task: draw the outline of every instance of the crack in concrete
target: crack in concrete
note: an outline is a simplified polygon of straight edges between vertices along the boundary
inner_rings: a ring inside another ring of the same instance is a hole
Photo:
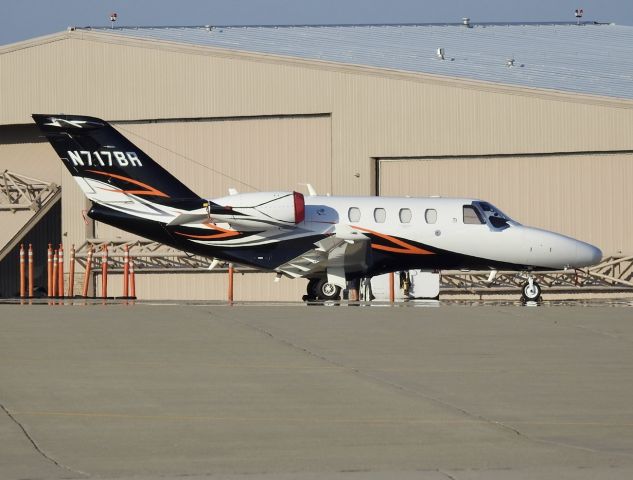
[[[457,478],[444,471],[440,469],[436,470],[441,474],[445,476],[451,480],[457,480]]]
[[[86,473],[72,468],[59,462],[44,452],[22,424],[5,406],[4,404],[0,403],[0,408],[8,417],[15,425],[17,425],[36,452],[44,458],[49,462],[62,469],[82,476],[91,476]]]
[[[581,446],[532,437],[505,423],[488,418],[482,415],[476,414],[440,399],[400,384],[386,380],[375,375],[330,359],[324,356],[292,342],[288,340],[277,336],[264,328],[256,326],[240,320],[230,319],[234,322],[265,335],[276,341],[315,358],[351,372],[357,375],[377,383],[389,386],[393,388],[415,397],[423,398],[445,408],[454,410],[469,418],[478,420],[489,424],[523,439],[536,443],[574,449],[592,453],[614,455],[632,459],[633,455],[622,452],[609,452]],[[446,475],[448,475],[444,472],[439,472]]]

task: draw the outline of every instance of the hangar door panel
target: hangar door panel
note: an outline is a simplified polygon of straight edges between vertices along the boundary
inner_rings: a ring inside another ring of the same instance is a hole
[[[330,117],[326,115],[295,116],[184,121],[149,123],[123,123],[114,125],[121,132],[195,192],[204,197],[210,198],[228,195],[228,188],[234,188],[241,192],[262,191],[289,191],[294,190],[305,193],[305,187],[300,183],[311,183],[320,191],[331,191],[331,154]],[[131,238],[131,235],[103,224],[97,224],[96,233],[99,238]]]
[[[379,190],[382,196],[426,196],[435,195],[486,199],[521,223],[562,233],[597,245],[607,254],[633,254],[631,211],[633,204],[633,190],[629,186],[633,177],[633,153],[616,153],[618,154],[536,156],[477,158],[379,159]]]

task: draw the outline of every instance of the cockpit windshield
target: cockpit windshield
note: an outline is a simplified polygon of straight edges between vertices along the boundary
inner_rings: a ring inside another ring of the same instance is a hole
[[[499,229],[509,228],[508,222],[513,220],[488,202],[474,202],[482,211],[487,222],[493,227]]]

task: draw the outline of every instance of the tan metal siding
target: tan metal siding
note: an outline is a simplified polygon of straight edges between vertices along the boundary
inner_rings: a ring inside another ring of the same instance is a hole
[[[125,124],[114,124],[119,130],[153,158],[160,159],[161,164],[198,194],[210,197],[226,196],[229,186],[244,192],[303,189],[299,183],[310,182],[323,191],[331,189],[330,134],[330,120],[328,116],[300,117],[220,119],[208,121],[195,121]]]
[[[489,201],[518,221],[526,225],[543,228],[575,237],[599,246],[605,254],[633,253],[633,228],[630,220],[630,209],[633,204],[633,190],[629,187],[633,174],[633,153],[604,155],[574,155],[539,157],[473,158],[462,159],[392,160],[380,162],[380,193],[387,196],[424,196],[435,195],[484,199]]]
[[[31,126],[0,126],[0,171],[7,170],[22,175],[53,183],[60,184],[62,164],[49,144],[38,138],[39,134],[36,128]],[[0,249],[35,215],[33,210],[15,212],[7,211],[0,211]],[[40,239],[44,242],[52,239]]]
[[[319,81],[324,79],[312,69],[304,69],[286,65],[247,62],[225,57],[212,57],[208,55],[142,47],[132,48],[123,44],[114,44],[70,38],[0,54],[0,80],[2,87],[3,107],[0,111],[0,124],[29,123],[31,112],[78,112],[110,119],[134,120],[141,118],[180,118],[330,112],[329,108],[323,109],[323,93],[327,86]]]
[[[210,300],[227,301],[228,277],[226,273],[201,273],[199,274],[136,274],[136,292],[138,297],[143,300],[166,299],[196,300]],[[278,283],[274,281],[275,275],[268,273],[253,273],[241,274],[234,275],[234,301],[298,301],[305,293],[307,280],[282,278]],[[108,296],[122,296],[122,275],[114,274],[108,277]],[[97,294],[101,293],[101,278],[97,276]]]
[[[248,187],[220,177],[182,158],[181,154],[261,189],[297,190],[297,182],[312,182],[319,190],[339,194],[370,194],[374,192],[374,158],[514,154],[633,150],[633,102],[504,86],[422,75],[161,43],[130,40],[89,32],[75,32],[0,50],[0,124],[29,123],[31,112],[75,112],[115,120],[245,117],[308,114],[331,114],[331,118],[263,119],[193,123],[121,124],[131,138],[201,195],[223,195],[229,185],[248,192]],[[625,239],[631,235],[620,218],[628,218],[624,210],[630,199],[623,193],[622,176],[616,178],[617,167],[599,163],[601,155],[593,162],[584,158],[565,157],[565,171],[557,173],[558,163],[549,156],[535,160],[517,159],[509,178],[527,191],[520,178],[534,179],[530,193],[540,208],[521,211],[521,200],[506,201],[512,194],[483,175],[476,180],[491,191],[485,196],[525,222],[559,230],[598,243],[607,251],[633,247]],[[559,219],[551,209],[550,199],[562,203],[545,185],[554,177],[566,185],[559,194],[565,202],[573,198],[574,186],[559,175],[590,170],[589,176],[606,180],[590,185],[582,179],[584,193],[591,185],[591,198],[602,199],[610,209],[597,228],[583,226],[584,218]],[[65,170],[61,175],[64,192],[64,228],[67,242],[81,243],[86,233],[81,213],[86,202]],[[271,170],[265,162],[247,163],[245,159],[280,159]],[[100,235],[117,236],[119,232],[100,226]],[[600,239],[598,230],[612,234],[611,244]],[[46,159],[53,149],[42,146]],[[22,155],[20,146],[9,156]],[[467,195],[461,188],[453,194]]]
[[[90,219],[86,216],[89,208],[89,202],[73,178],[64,167],[62,174],[62,229],[63,241],[68,245],[73,244],[78,247],[84,243],[86,238],[90,236],[87,230],[92,224]],[[126,233],[125,238],[132,237]]]
[[[633,150],[633,102],[574,95],[365,68],[278,58],[161,43],[109,38],[96,33],[74,32],[67,39],[22,49],[12,49],[0,55],[3,101],[8,106],[0,111],[0,123],[29,122],[28,113],[37,110],[89,113],[109,119],[134,119],[212,117],[320,113],[332,113],[332,159],[337,166],[332,188],[334,194],[371,194],[372,157],[394,156],[506,154],[510,153]]]
[[[0,126],[0,171],[7,170],[44,181],[60,184],[61,178],[62,165],[48,141],[44,140],[34,124],[27,126]],[[4,96],[4,92],[0,94]]]

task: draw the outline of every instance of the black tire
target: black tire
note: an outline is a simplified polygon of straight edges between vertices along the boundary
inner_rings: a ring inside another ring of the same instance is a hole
[[[319,280],[316,286],[316,295],[319,300],[339,300],[340,296],[341,288],[329,282],[325,278]]]
[[[317,297],[317,284],[319,283],[320,279],[316,278],[311,278],[308,282],[306,289],[306,293],[307,293],[306,297],[309,299],[316,299]]]
[[[522,286],[522,298],[526,301],[537,301],[540,299],[542,290],[539,284],[535,282],[532,282],[532,287],[528,281]]]

